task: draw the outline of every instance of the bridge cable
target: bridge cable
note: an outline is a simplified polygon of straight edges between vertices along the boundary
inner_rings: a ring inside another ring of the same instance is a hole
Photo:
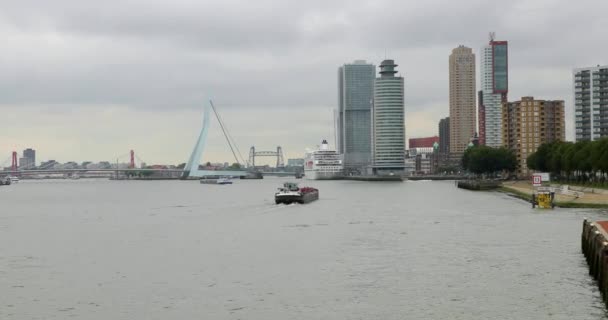
[[[232,144],[240,157],[240,162],[239,159],[236,159],[237,163],[241,163],[241,161],[244,165],[248,165],[248,161],[245,161],[245,160],[241,153],[239,148],[235,141],[235,140],[231,135],[230,131],[229,131],[227,126],[223,120],[223,119],[219,113],[216,113],[216,118],[217,116],[218,121],[223,128],[225,128],[225,133],[230,140],[231,140]]]
[[[134,154],[134,155],[136,159],[140,162],[140,166],[141,168],[141,164],[146,162],[144,161],[139,157],[137,153]]]
[[[223,124],[222,121],[221,121],[216,109],[213,104],[211,100],[210,99],[210,104],[219,123],[225,137],[231,150],[234,157],[237,163],[239,162],[238,158],[233,147],[231,142],[227,134]]]

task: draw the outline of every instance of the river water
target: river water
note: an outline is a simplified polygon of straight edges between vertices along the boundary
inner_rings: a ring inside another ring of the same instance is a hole
[[[474,192],[455,189],[453,182],[372,183],[349,181],[304,181],[300,183],[320,188],[321,200],[305,205],[274,205],[273,193],[284,179],[268,178],[260,181],[244,180],[229,186],[201,185],[195,181],[26,181],[0,189],[0,319],[333,319],[607,319],[606,312],[579,248],[582,217],[608,218],[607,212],[584,210],[533,211],[529,204],[497,192]]]

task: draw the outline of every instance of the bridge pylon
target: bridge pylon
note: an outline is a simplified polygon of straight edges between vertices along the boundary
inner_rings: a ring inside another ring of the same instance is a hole
[[[135,168],[135,154],[133,150],[130,150],[130,159],[129,168],[131,169]]]
[[[246,176],[248,172],[241,170],[199,170],[199,163],[205,146],[210,124],[211,110],[212,108],[214,112],[226,139],[230,142],[229,136],[224,125],[215,108],[211,100],[205,106],[204,111],[202,128],[189,159],[184,168],[180,179],[186,179],[190,177],[217,176]]]
[[[14,172],[16,172],[18,168],[17,156],[17,152],[13,150],[12,155],[11,170]]]

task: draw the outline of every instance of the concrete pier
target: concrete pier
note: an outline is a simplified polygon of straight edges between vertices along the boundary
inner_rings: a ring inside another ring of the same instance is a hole
[[[608,225],[608,221],[589,222],[586,218],[583,223],[583,227],[581,239],[582,241],[582,251],[586,259],[589,266],[589,274],[596,280],[604,302],[608,307]]]

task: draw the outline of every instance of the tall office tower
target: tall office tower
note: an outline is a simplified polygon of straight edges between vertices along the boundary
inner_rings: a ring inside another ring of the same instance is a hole
[[[480,71],[481,81],[481,90],[479,94],[479,140],[480,144],[492,147],[498,147],[502,146],[502,104],[507,102],[508,86],[508,41],[494,41],[494,33],[490,33],[490,39],[489,44],[482,48],[481,55]]]
[[[439,152],[443,154],[448,154],[450,149],[449,150],[450,132],[450,124],[449,126],[450,118],[448,117],[445,118],[440,120],[439,125]]]
[[[29,159],[26,161],[28,165],[28,168],[32,168],[36,166],[35,153],[36,153],[34,149],[29,148],[24,150],[23,151],[23,158]]]
[[[528,176],[529,172],[527,168],[527,157],[532,153],[536,151],[541,144],[565,140],[565,121],[564,100],[536,100],[532,97],[522,97],[520,101],[504,103],[502,107],[502,120],[503,118],[502,138],[504,142],[504,146],[514,151],[516,155],[518,164],[518,175],[524,177]]]
[[[345,170],[349,170],[349,168],[359,168],[371,165],[372,156],[371,145],[372,141],[371,132],[371,113],[373,94],[373,86],[376,70],[375,65],[366,63],[364,60],[358,60],[351,64],[346,64],[338,68],[338,97],[339,107],[337,121],[337,141],[339,153],[343,154]]]
[[[475,69],[475,56],[470,48],[461,45],[453,50],[449,58],[449,72],[450,110],[449,139],[450,153],[456,155],[462,155],[467,147],[472,136],[474,136],[476,127],[476,119],[475,96],[476,92]]]
[[[404,114],[404,81],[402,77],[395,77],[397,65],[391,60],[383,60],[380,66],[380,77],[376,78],[374,84],[373,115],[373,167],[376,174],[398,173],[403,172],[405,164],[405,137]]]
[[[599,66],[595,67],[574,69],[573,73],[574,79],[575,128],[576,134],[576,141],[592,141],[608,136],[608,66]]]

